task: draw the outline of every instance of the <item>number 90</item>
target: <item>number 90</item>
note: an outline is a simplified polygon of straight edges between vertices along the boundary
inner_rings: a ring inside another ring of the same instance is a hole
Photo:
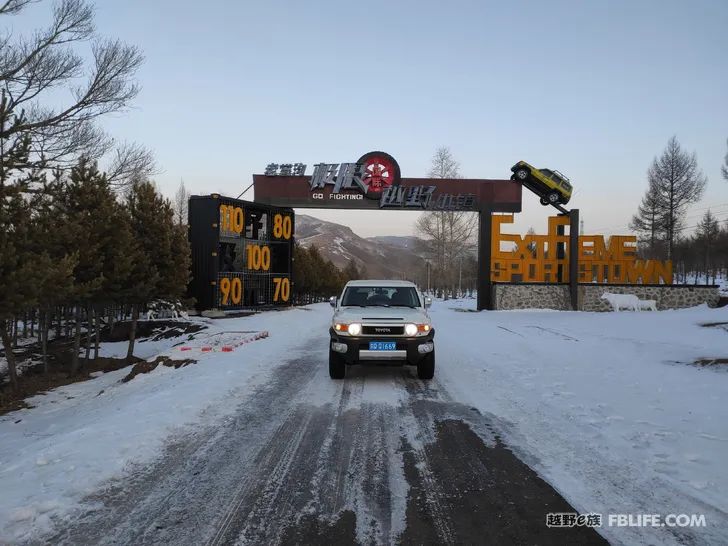
[[[222,296],[221,301],[221,305],[224,306],[232,304],[236,305],[240,304],[242,297],[242,280],[237,277],[231,279],[227,277],[223,277],[219,283],[219,289]]]

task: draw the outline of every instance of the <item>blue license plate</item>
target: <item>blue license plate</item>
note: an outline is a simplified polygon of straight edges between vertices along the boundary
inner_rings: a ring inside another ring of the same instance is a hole
[[[369,351],[392,351],[396,350],[396,342],[371,341],[369,344]]]

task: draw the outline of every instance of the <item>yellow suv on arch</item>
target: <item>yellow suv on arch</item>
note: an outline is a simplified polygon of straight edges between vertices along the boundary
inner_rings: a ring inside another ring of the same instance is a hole
[[[568,178],[558,171],[549,169],[538,169],[529,164],[524,161],[520,161],[511,168],[513,174],[511,179],[521,183],[535,193],[540,196],[540,201],[542,205],[548,205],[565,204],[569,202],[573,191],[571,184]]]

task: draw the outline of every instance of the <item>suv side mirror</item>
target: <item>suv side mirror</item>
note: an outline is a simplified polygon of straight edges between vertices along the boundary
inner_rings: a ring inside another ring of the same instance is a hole
[[[427,308],[431,307],[432,303],[432,299],[428,296],[426,296],[424,300],[424,304],[425,308]]]
[[[336,307],[337,303],[337,297],[335,296],[331,296],[329,299],[330,306],[334,308]]]

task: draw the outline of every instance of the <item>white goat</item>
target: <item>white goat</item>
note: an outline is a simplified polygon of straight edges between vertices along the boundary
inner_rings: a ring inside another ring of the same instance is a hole
[[[611,306],[614,311],[619,311],[622,309],[627,309],[635,311],[640,311],[640,301],[635,295],[627,294],[623,294],[603,293],[600,299],[607,301]]]

